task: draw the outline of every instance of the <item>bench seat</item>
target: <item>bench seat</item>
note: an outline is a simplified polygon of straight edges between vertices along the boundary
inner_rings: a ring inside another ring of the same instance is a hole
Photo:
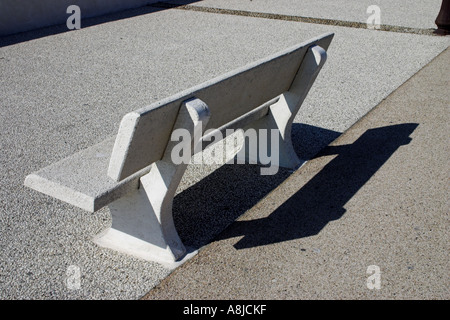
[[[130,176],[118,182],[108,177],[107,173],[111,155],[116,137],[112,137],[104,141],[61,160],[27,176],[25,180],[25,185],[40,192],[63,201],[90,212],[94,212],[138,188],[139,184],[139,178],[150,170],[150,168],[145,168]]]

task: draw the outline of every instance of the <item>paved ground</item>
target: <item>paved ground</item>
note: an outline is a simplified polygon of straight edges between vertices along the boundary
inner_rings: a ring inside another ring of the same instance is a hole
[[[101,18],[82,20],[82,30],[66,32],[64,25],[0,39],[0,178],[0,299],[140,299],[170,274],[162,265],[139,260],[95,246],[91,238],[110,224],[109,212],[105,208],[95,214],[87,213],[23,187],[23,181],[26,175],[44,166],[114,135],[121,118],[125,113],[312,37],[330,31],[336,34],[329,51],[329,58],[296,119],[293,130],[294,145],[302,158],[309,159],[343,133],[449,46],[449,37],[372,30],[194,10],[147,7]],[[399,102],[399,108],[386,107],[392,115],[392,124],[375,122],[386,129],[364,132],[373,127],[362,124],[338,144],[377,142],[372,133],[397,136],[379,156],[369,162],[371,169],[358,168],[354,184],[326,178],[335,176],[329,172],[314,178],[321,166],[349,170],[345,162],[325,156],[311,161],[309,166],[295,173],[282,169],[276,176],[262,178],[257,167],[225,166],[220,168],[193,166],[187,172],[174,203],[174,217],[181,237],[188,246],[203,249],[196,259],[179,269],[146,297],[170,298],[182,282],[168,288],[169,283],[180,276],[185,279],[184,286],[193,283],[182,274],[204,263],[203,279],[183,294],[202,295],[193,290],[202,282],[208,298],[262,297],[269,298],[334,296],[327,285],[331,282],[336,286],[335,297],[359,298],[368,296],[448,298],[448,279],[445,275],[448,227],[445,183],[447,140],[435,140],[433,135],[448,133],[447,126],[435,127],[433,121],[444,121],[449,98],[444,96],[428,104],[428,118],[418,110],[417,119],[402,111],[410,102]],[[248,233],[254,223],[238,222],[221,234],[236,219],[248,211],[241,221],[260,219],[255,230],[264,231],[282,227],[295,207],[334,206],[333,214],[296,222],[291,229],[270,240],[252,232],[237,245],[235,236]],[[416,10],[392,10],[380,4],[386,24],[396,24],[391,15],[415,28],[432,28],[439,5],[431,0],[414,5]],[[424,96],[449,77],[443,62],[438,75],[428,75],[427,80],[402,98],[413,97],[421,88]],[[215,7],[228,3],[228,8],[265,13],[270,8],[269,1],[255,1],[251,8],[232,6],[234,2],[198,1],[191,5]],[[378,265],[382,272],[382,290],[370,291],[363,285],[368,264]],[[80,268],[81,288],[73,291],[67,286],[68,270]],[[297,10],[292,1],[286,1],[273,12],[303,16],[314,16]],[[337,11],[328,7],[328,19],[351,19],[361,14],[357,8],[343,10],[347,18],[334,15]],[[398,178],[389,171],[382,173],[387,164],[407,171],[398,172]],[[329,199],[322,205],[310,187],[316,188]],[[414,205],[411,190],[423,192],[423,199]],[[203,194],[204,187],[215,190],[213,200]],[[412,143],[393,150],[409,136],[413,137]],[[394,249],[385,251],[380,244],[395,242]],[[352,147],[341,159],[351,161],[353,151]],[[233,259],[249,259],[232,268]],[[344,190],[335,196],[333,183]],[[425,287],[421,279],[426,276],[432,280]],[[402,183],[407,174],[415,183]],[[224,255],[207,254],[214,248]],[[422,21],[409,19],[411,11]],[[266,276],[256,285],[254,276]],[[226,282],[223,290],[213,284]],[[412,246],[414,236],[418,238],[417,247]],[[377,194],[385,201],[373,201]],[[341,237],[350,229],[352,236]],[[309,181],[327,180],[327,184]],[[300,189],[297,183],[310,185]],[[352,1],[342,1],[344,8]],[[308,282],[309,275],[318,282]],[[403,284],[395,279],[409,280]]]
[[[336,0],[332,1],[322,0],[280,0],[276,1],[266,0],[250,0],[246,1],[238,0],[207,0],[203,1],[181,0],[171,0],[167,3],[178,4],[185,4],[199,7],[236,10],[263,13],[305,17],[321,19],[330,19],[334,20],[366,23],[369,16],[374,12],[367,13],[369,6],[379,6],[381,15],[380,23],[385,25],[416,28],[432,29],[436,28],[434,22],[439,12],[442,0],[428,0],[420,3],[403,0]]]

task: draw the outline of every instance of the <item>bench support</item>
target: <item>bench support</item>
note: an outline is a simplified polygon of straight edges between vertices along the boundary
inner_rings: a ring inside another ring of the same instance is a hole
[[[293,147],[291,139],[291,130],[293,121],[316,78],[327,58],[327,53],[323,48],[317,45],[313,45],[307,51],[295,78],[289,90],[281,95],[279,100],[270,106],[268,114],[262,118],[252,123],[244,128],[244,132],[249,129],[255,129],[257,135],[258,147],[261,139],[267,139],[268,143],[267,150],[269,154],[277,153],[278,163],[271,163],[271,168],[262,168],[261,174],[271,174],[272,166],[278,166],[292,169],[296,169],[302,165],[305,161],[299,159]],[[260,161],[260,148],[251,150],[244,145],[237,155],[238,162],[260,163],[267,164]],[[271,146],[270,133],[274,128],[278,133],[278,149]],[[267,136],[261,136],[261,129],[266,129]]]
[[[109,248],[151,261],[155,261],[164,264],[170,268],[174,268],[186,260],[190,256],[179,237],[175,227],[172,215],[172,202],[179,184],[187,167],[188,163],[175,164],[171,158],[173,147],[180,142],[170,141],[161,160],[154,163],[149,173],[141,177],[139,189],[132,193],[111,203],[109,207],[112,217],[112,226],[93,240],[100,246]],[[181,142],[191,144],[191,150],[194,150],[193,144],[199,143],[193,139],[200,136],[193,133],[203,131],[210,115],[208,107],[203,101],[193,98],[182,103],[174,129],[182,128],[188,131],[193,140]]]

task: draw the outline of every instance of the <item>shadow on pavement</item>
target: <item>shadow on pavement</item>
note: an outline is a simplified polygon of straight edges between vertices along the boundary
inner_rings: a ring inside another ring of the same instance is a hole
[[[274,175],[260,175],[261,165],[242,165],[225,164],[189,188],[176,195],[173,202],[173,212],[174,222],[181,239],[186,246],[193,248],[198,248],[213,240],[216,236],[243,214],[250,209],[269,193],[277,187],[292,174],[292,170],[282,168]],[[295,149],[301,159],[308,160],[341,134],[337,132],[304,124],[294,123],[292,129],[292,137]]]
[[[162,3],[153,3],[146,6],[103,15],[96,17],[84,18],[81,15],[81,29],[93,26],[118,20],[126,19],[173,8],[180,4],[165,5]],[[0,36],[0,48],[3,47],[40,38],[67,32],[76,32],[76,30],[68,30],[66,24],[61,24],[28,31],[6,36]],[[184,3],[188,4],[196,2],[200,0],[185,0]],[[71,16],[68,13],[67,17]]]
[[[352,144],[326,147],[316,157],[336,154],[338,155],[291,197],[268,216],[264,218],[247,221],[237,221],[225,231],[218,236],[218,240],[240,236],[244,236],[233,246],[237,249],[249,248],[317,235],[330,221],[338,219],[346,212],[344,206],[358,191],[396,151],[400,146],[408,144],[411,140],[409,136],[419,124],[409,123],[369,129]],[[240,192],[247,193],[246,189]]]

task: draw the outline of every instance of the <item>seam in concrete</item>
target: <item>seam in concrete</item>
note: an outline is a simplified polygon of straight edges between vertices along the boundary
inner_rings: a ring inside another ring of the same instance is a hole
[[[200,6],[187,5],[173,4],[165,2],[159,2],[148,5],[156,8],[173,9],[177,9],[191,11],[197,11],[201,12],[240,16],[262,18],[268,19],[288,21],[308,23],[329,25],[364,29],[368,29],[366,23],[360,22],[338,20],[321,18],[317,18],[298,16],[247,11],[239,10],[216,8]],[[438,32],[437,29],[427,29],[407,27],[381,24],[379,29],[372,29],[375,31],[387,31],[392,32],[424,35],[437,36],[443,36],[443,34]]]

